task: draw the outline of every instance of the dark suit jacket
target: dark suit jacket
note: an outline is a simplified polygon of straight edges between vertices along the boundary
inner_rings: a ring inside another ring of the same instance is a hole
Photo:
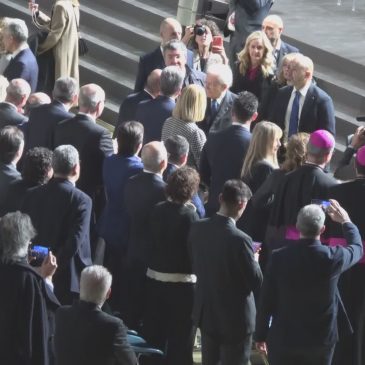
[[[161,49],[159,45],[155,50],[140,57],[136,81],[134,90],[137,92],[143,90],[145,86],[146,81],[150,73],[155,69],[163,69],[166,67]],[[187,56],[187,62],[188,66],[193,67],[193,52],[188,49]]]
[[[345,223],[342,228],[349,246],[330,248],[322,245],[320,241],[312,239],[302,239],[285,248],[274,251],[265,278],[259,310],[256,331],[256,341],[263,341],[268,340],[270,346],[284,346],[303,347],[331,345],[338,341],[337,314],[341,305],[337,284],[341,273],[347,270],[359,260],[363,253],[362,243],[357,227],[351,223]],[[272,323],[269,330],[269,320],[272,315]]]
[[[121,105],[119,110],[118,121],[114,131],[113,138],[117,138],[117,131],[120,124],[127,121],[132,121],[136,119],[136,115],[137,107],[140,102],[149,100],[153,100],[153,96],[144,90],[128,95],[124,100]]]
[[[96,304],[82,301],[69,306],[60,307],[56,314],[56,328],[55,339],[56,361],[57,365],[136,365],[137,361],[136,356],[127,341],[126,327],[121,319],[110,315],[102,311]]]
[[[253,333],[255,326],[255,320],[256,312],[253,291],[261,285],[262,275],[259,265],[255,261],[250,237],[238,229],[230,218],[215,214],[212,218],[206,219],[193,223],[188,240],[189,246],[192,250],[193,271],[197,276],[197,281],[193,313],[193,321],[203,332],[223,343],[240,343],[247,334]]]
[[[161,134],[163,125],[166,119],[170,117],[175,106],[175,101],[169,97],[161,95],[155,99],[141,102],[137,105],[136,120],[142,123],[144,127],[144,144],[148,143],[152,141],[161,141]]]
[[[95,123],[88,115],[78,114],[74,117],[63,121],[56,126],[55,130],[54,139],[55,147],[66,144],[71,144],[77,149],[80,155],[81,165],[80,177],[77,183],[78,188],[85,192],[93,199],[94,205],[93,209],[100,213],[101,205],[102,204],[99,200],[103,194],[102,181],[102,167],[105,157],[110,156],[113,152],[113,147],[111,137],[109,131],[103,127]]]
[[[32,51],[28,47],[20,52],[16,57],[11,60],[4,72],[3,75],[10,81],[17,78],[22,78],[30,84],[31,90],[33,92],[37,91],[38,75],[38,65],[35,57]]]
[[[186,74],[183,83],[183,87],[193,84],[205,87],[206,74],[205,73],[198,70],[193,69],[193,68],[186,65]]]
[[[0,129],[8,125],[10,125],[18,127],[22,129],[24,125],[28,120],[28,118],[21,114],[17,111],[15,106],[14,105],[10,105],[6,102],[2,102],[1,104],[0,102]]]
[[[130,231],[128,249],[128,255],[130,260],[136,260],[147,263],[149,241],[150,237],[148,230],[148,224],[150,215],[155,205],[159,202],[165,200],[165,183],[160,176],[150,173],[142,172],[130,178],[126,185],[124,199],[130,223]]]
[[[246,155],[251,138],[251,134],[248,129],[239,125],[232,125],[227,128],[217,133],[213,133],[209,134],[207,141],[203,149],[200,161],[200,173],[202,182],[209,187],[209,196],[206,208],[209,216],[215,213],[219,208],[218,197],[222,190],[224,184],[228,179],[240,179],[244,159]]]
[[[31,109],[27,126],[26,141],[26,150],[36,147],[44,147],[54,150],[54,131],[59,122],[63,120],[73,118],[74,114],[67,111],[61,102],[53,99],[53,103],[41,105],[36,108]]]
[[[212,120],[211,111],[211,100],[209,97],[207,100],[207,107],[204,120],[197,125],[201,128],[205,131],[206,135],[210,132],[217,132],[224,129],[228,127],[232,124],[232,119],[231,112],[233,103],[237,96],[233,93],[228,90],[226,94],[222,100],[219,106],[218,112]]]
[[[5,164],[1,162],[0,163],[0,204],[2,205],[4,202],[7,195],[8,190],[11,183],[21,179],[21,175],[13,164]]]
[[[283,58],[286,54],[293,53],[298,53],[299,51],[299,49],[283,41],[281,41],[281,46],[279,52],[279,53],[276,59],[276,63],[277,67],[279,67],[281,63]]]
[[[333,102],[329,95],[322,90],[317,86],[312,84],[309,88],[305,98],[299,121],[298,132],[304,132],[311,133],[319,129],[324,129],[335,135],[336,131],[335,126],[335,118]],[[285,126],[285,116],[289,101],[293,90],[293,86],[287,86],[278,90],[273,109],[269,113],[269,120],[275,123],[284,130]]]
[[[90,198],[67,180],[57,178],[53,178],[46,184],[35,188],[28,193],[25,198],[21,210],[30,216],[37,233],[34,243],[49,247],[56,256],[59,267],[55,275],[55,292],[58,297],[58,284],[65,286],[72,292],[79,292],[79,280],[82,269],[86,266],[91,265],[90,240],[90,222],[92,202]],[[62,303],[62,297],[59,298]]]

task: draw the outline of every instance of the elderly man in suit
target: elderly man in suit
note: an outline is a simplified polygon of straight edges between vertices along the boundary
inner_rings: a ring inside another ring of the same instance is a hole
[[[3,74],[9,81],[16,79],[21,78],[29,83],[32,92],[35,92],[37,88],[38,78],[38,65],[34,55],[27,44],[28,33],[28,29],[24,21],[20,19],[7,18],[4,28],[2,29],[3,35],[3,41],[6,51],[11,54],[11,59]]]
[[[59,308],[56,314],[56,324],[55,341],[56,363],[59,365],[99,365],[103,364],[124,365],[136,365],[138,362],[134,353],[127,341],[127,329],[121,319],[110,315],[102,311],[101,308],[110,295],[111,291],[112,275],[102,266],[95,265],[86,268],[81,272],[80,291],[80,301],[72,305]]]
[[[98,218],[105,203],[105,198],[102,180],[102,166],[105,157],[110,156],[113,152],[113,146],[110,133],[107,129],[97,124],[96,119],[101,115],[104,108],[105,94],[104,90],[99,86],[95,84],[88,84],[80,88],[79,99],[79,113],[75,116],[69,119],[64,120],[56,126],[54,136],[54,145],[59,146],[65,144],[71,144],[78,150],[81,160],[81,171],[80,178],[76,186],[91,197],[93,201],[93,221]]]
[[[182,30],[181,24],[176,20],[172,18],[166,18],[161,22],[160,29],[161,44],[155,49],[151,52],[144,55],[140,58],[137,76],[135,84],[135,92],[142,91],[145,85],[146,80],[149,74],[155,69],[163,69],[166,65],[163,54],[163,48],[165,44],[172,40],[181,40]],[[187,56],[187,62],[190,67],[194,66],[193,65],[193,52],[188,49]]]
[[[13,79],[9,84],[6,90],[6,97],[4,102],[0,103],[0,128],[9,125],[17,126],[18,127],[23,128],[29,119],[21,113],[23,109],[30,94],[31,90],[29,84],[25,80],[21,79]]]
[[[137,107],[136,118],[144,127],[144,143],[148,143],[155,140],[161,140],[161,135],[163,124],[167,118],[171,117],[173,109],[175,108],[175,100],[181,92],[184,76],[184,75],[178,66],[168,66],[161,72],[160,83],[160,94],[157,98],[139,103]]]
[[[49,104],[45,104],[30,110],[29,121],[27,126],[26,145],[26,149],[30,149],[34,147],[45,147],[52,150],[54,147],[54,131],[59,122],[71,118],[75,115],[69,111],[71,107],[77,103],[78,95],[78,85],[75,79],[68,77],[63,77],[56,80],[53,91],[53,101]]]
[[[288,86],[281,88],[278,92],[272,109],[269,113],[269,119],[281,127],[284,132],[284,139],[288,138],[293,134],[300,132],[305,132],[310,133],[320,129],[325,129],[335,136],[335,117],[334,106],[331,97],[325,92],[312,82],[313,72],[313,63],[311,59],[298,53],[290,64],[292,72],[293,86]]]
[[[188,241],[192,251],[193,270],[197,277],[193,314],[193,320],[196,326],[200,328],[202,335],[202,365],[216,364],[229,365],[247,365],[250,357],[252,342],[252,335],[255,329],[255,320],[256,310],[253,292],[260,287],[262,280],[262,274],[254,255],[251,238],[236,228],[236,222],[242,214],[251,196],[251,190],[241,180],[228,180],[224,185],[220,200],[220,208],[217,214],[210,218],[194,223],[191,228]]]
[[[247,91],[241,93],[233,100],[232,113],[233,124],[221,131],[209,135],[206,143],[203,149],[200,161],[200,169],[201,181],[209,188],[209,195],[206,207],[207,215],[212,216],[219,208],[219,202],[218,198],[224,184],[228,179],[239,179],[241,175],[243,163],[251,140],[251,134],[250,130],[251,122],[257,118],[258,101],[255,95]]]
[[[18,171],[16,167],[17,162],[19,161],[22,155],[24,147],[24,136],[22,132],[17,128],[13,126],[6,126],[0,130],[0,205],[4,205],[3,204],[6,198],[9,187],[11,183],[21,179],[21,175]]]
[[[207,135],[211,132],[216,132],[224,129],[228,127],[232,124],[232,117],[231,112],[233,103],[236,97],[236,95],[229,90],[232,84],[232,71],[228,65],[216,64],[209,67],[207,72],[205,88],[207,96],[207,107],[204,119],[202,123],[199,123],[199,127],[203,129]]]
[[[34,242],[51,248],[57,258],[59,268],[54,278],[55,293],[62,304],[70,304],[79,292],[79,284],[80,274],[83,268],[92,264],[90,248],[90,222],[92,203],[91,198],[74,186],[80,175],[80,168],[79,155],[76,149],[70,145],[64,145],[55,149],[52,160],[54,176],[49,182],[30,191],[26,195],[21,210],[30,216],[37,232]]]
[[[297,243],[283,249],[274,251],[265,278],[259,310],[255,337],[257,342],[256,346],[260,351],[268,352],[270,365],[289,365],[296,364],[331,365],[335,345],[339,338],[337,317],[342,310],[342,317],[347,319],[339,293],[337,285],[341,274],[359,261],[363,253],[361,237],[357,228],[351,221],[346,211],[334,200],[330,200],[330,205],[326,211],[332,220],[342,225],[343,232],[347,245],[343,247],[325,247],[320,241],[320,236],[324,231],[325,213],[320,205],[308,205],[302,208],[298,215],[296,226],[300,233],[300,239]]]
[[[273,47],[273,54],[275,61],[277,67],[279,67],[284,56],[289,53],[296,53],[300,51],[297,48],[281,40],[281,36],[284,27],[283,23],[282,18],[277,15],[268,15],[263,21],[262,25],[262,29],[265,33],[270,41]]]

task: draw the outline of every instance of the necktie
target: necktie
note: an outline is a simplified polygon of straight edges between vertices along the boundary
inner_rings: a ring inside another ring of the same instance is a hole
[[[298,133],[299,111],[300,92],[297,90],[295,93],[295,95],[292,106],[290,117],[289,125],[288,138],[292,135]]]
[[[213,120],[217,114],[218,112],[219,107],[218,103],[216,99],[213,99],[211,102],[211,120]]]

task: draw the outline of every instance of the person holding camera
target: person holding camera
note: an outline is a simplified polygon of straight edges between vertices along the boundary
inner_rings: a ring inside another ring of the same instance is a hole
[[[182,40],[187,46],[188,48],[192,48],[194,56],[193,68],[200,71],[206,72],[209,65],[215,63],[226,64],[230,63],[226,55],[223,45],[223,37],[217,25],[214,21],[203,18],[197,21],[195,25],[189,26],[185,29],[185,34]]]

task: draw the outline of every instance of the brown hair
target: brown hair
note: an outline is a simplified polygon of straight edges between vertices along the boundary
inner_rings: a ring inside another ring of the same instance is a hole
[[[288,141],[286,148],[285,160],[280,168],[286,172],[289,172],[294,170],[301,166],[305,162],[307,149],[307,144],[309,140],[310,135],[307,133],[301,132],[291,136]]]

